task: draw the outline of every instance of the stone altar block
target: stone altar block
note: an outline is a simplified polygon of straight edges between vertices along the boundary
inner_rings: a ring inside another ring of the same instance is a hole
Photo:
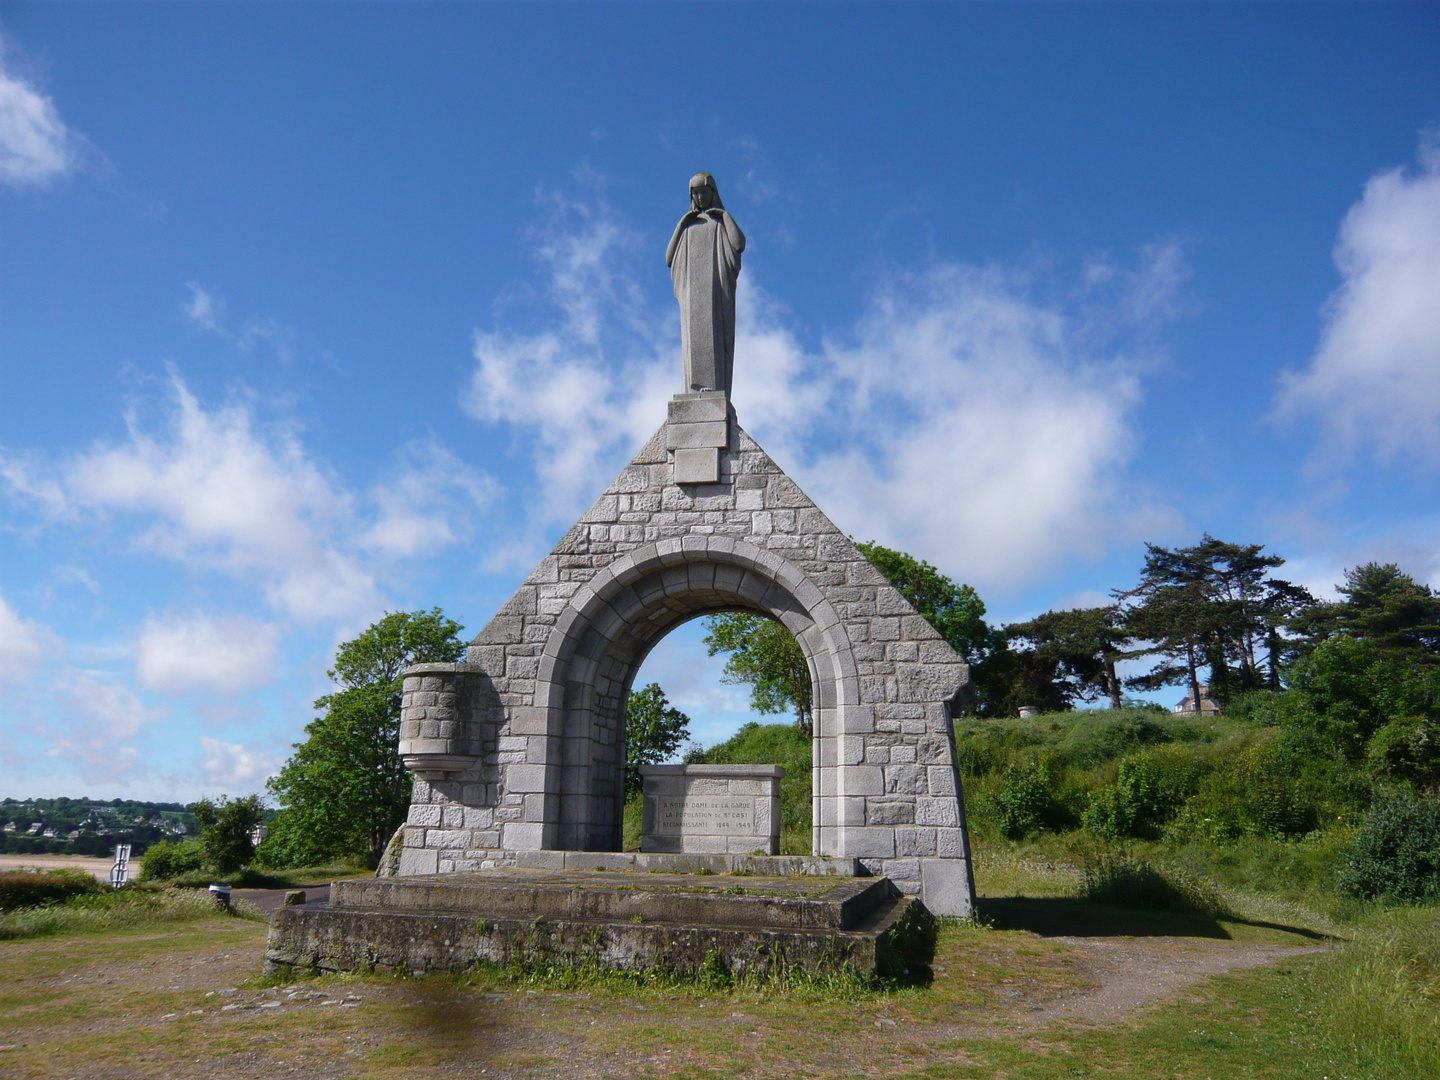
[[[786,770],[776,765],[694,765],[642,765],[643,801],[642,852],[748,854],[778,855],[780,832],[780,782]]]

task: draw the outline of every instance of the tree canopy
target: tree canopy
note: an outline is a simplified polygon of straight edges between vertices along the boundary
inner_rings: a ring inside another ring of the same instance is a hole
[[[710,656],[728,653],[721,682],[751,686],[751,707],[763,714],[794,712],[797,724],[807,735],[811,733],[812,687],[807,663],[797,640],[783,625],[768,617],[748,612],[726,612],[707,617],[707,634],[704,639]]]
[[[1051,665],[1062,696],[1069,700],[1076,698],[1089,701],[1108,696],[1112,708],[1121,708],[1123,687],[1117,672],[1117,662],[1125,658],[1130,638],[1117,604],[1102,607],[1049,611],[1026,622],[1007,624],[1004,629],[1008,641],[1026,641],[1038,661]],[[1043,704],[1036,700],[1025,704]]]
[[[673,756],[689,738],[689,716],[669,704],[667,697],[658,683],[651,683],[640,690],[631,692],[627,701],[626,739],[625,794],[627,799],[642,790],[643,784],[639,766],[660,763]]]
[[[318,699],[313,706],[322,712],[305,729],[307,737],[267,786],[282,808],[259,855],[270,865],[313,865],[337,859],[362,859],[374,864],[405,815],[413,780],[397,755],[402,684],[401,673],[415,663],[459,661],[466,648],[458,636],[463,629],[435,607],[429,611],[388,613],[356,638],[341,645],[330,675],[343,689]]]
[[[1314,602],[1304,588],[1269,576],[1270,571],[1284,564],[1283,556],[1263,553],[1263,545],[1226,543],[1205,534],[1197,545],[1171,549],[1148,543],[1140,583],[1128,590],[1117,590],[1126,629],[1140,645],[1128,655],[1159,657],[1149,672],[1127,679],[1127,685],[1148,691],[1183,682],[1200,701],[1199,668],[1208,666],[1210,696],[1223,704],[1236,692],[1277,686],[1286,644],[1282,632],[1295,613]],[[1269,678],[1262,669],[1259,647],[1268,650]]]
[[[1316,604],[1301,612],[1294,624],[1313,646],[1338,634],[1373,643],[1378,648],[1387,652],[1405,654],[1424,664],[1440,664],[1440,600],[1429,586],[1419,583],[1395,564],[1370,562],[1345,571],[1344,581],[1336,587],[1343,599],[1335,602]]]

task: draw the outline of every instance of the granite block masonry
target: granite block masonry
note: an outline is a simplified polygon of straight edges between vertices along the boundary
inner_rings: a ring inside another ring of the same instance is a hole
[[[780,782],[786,771],[777,765],[700,764],[692,765],[641,765],[643,806],[641,852],[653,852],[779,855],[780,835]]]
[[[962,794],[950,719],[971,693],[968,668],[946,642],[741,427],[723,394],[678,394],[665,423],[477,636],[462,663],[421,665],[406,672],[399,751],[416,776],[400,862],[402,877],[514,865],[517,851],[619,851],[623,824],[626,700],[639,666],[652,647],[674,627],[705,613],[740,609],[769,616],[795,633],[810,670],[814,699],[813,844],[815,855],[854,857],[942,915],[969,915],[974,891]]]

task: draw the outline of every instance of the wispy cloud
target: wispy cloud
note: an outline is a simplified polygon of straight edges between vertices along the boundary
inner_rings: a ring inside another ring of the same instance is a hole
[[[1142,400],[1138,365],[1121,352],[1094,352],[1078,333],[1079,319],[1060,304],[1032,299],[1026,276],[991,267],[941,265],[893,280],[876,294],[846,344],[830,343],[814,366],[828,390],[824,406],[790,418],[812,436],[796,467],[798,478],[843,528],[919,553],[977,585],[1015,586],[1075,556],[1099,556],[1110,546],[1174,526],[1174,514],[1136,484],[1127,468],[1137,448],[1131,418]],[[1164,284],[1141,274],[1134,290],[1163,290]]]
[[[544,277],[540,300],[549,314],[540,330],[475,330],[472,347],[476,366],[460,401],[469,414],[489,423],[509,425],[524,441],[540,485],[540,497],[532,507],[526,535],[496,552],[492,561],[501,566],[520,566],[533,555],[540,531],[568,520],[608,481],[605,471],[618,452],[635,448],[664,418],[664,402],[681,381],[668,356],[678,341],[678,332],[669,338],[646,304],[643,293],[626,270],[640,239],[601,201],[578,203],[542,194],[549,221],[531,237]]]
[[[376,511],[372,525],[359,537],[360,546],[392,557],[419,557],[448,547],[470,537],[470,524],[475,512],[494,500],[499,487],[490,476],[468,465],[431,439],[409,443],[399,453],[397,465],[374,487],[369,497]]]
[[[0,182],[15,188],[40,187],[71,174],[79,167],[87,144],[63,122],[53,100],[22,72],[18,47],[9,39],[0,34]]]
[[[201,770],[208,786],[213,790],[239,795],[256,790],[280,767],[280,759],[259,745],[253,744],[230,743],[202,736],[198,739],[202,750]]]
[[[224,298],[204,288],[194,281],[186,284],[191,294],[190,299],[181,305],[181,309],[186,319],[197,328],[211,332],[224,334],[227,306]]]
[[[4,597],[0,595],[0,684],[19,682],[29,675],[45,654],[49,631],[30,620],[22,618],[10,605]]]
[[[41,728],[41,737],[47,745],[45,756],[77,767],[86,780],[132,780],[150,771],[137,743],[141,734],[165,717],[165,710],[145,704],[134,689],[105,672],[78,669],[65,665],[57,672],[58,693],[53,700],[40,700],[47,717]]]
[[[434,445],[409,449],[373,491],[353,491],[312,455],[291,426],[261,423],[247,399],[209,408],[172,371],[168,406],[161,423],[148,425],[132,413],[125,440],[97,446],[60,461],[44,461],[32,455],[0,456],[0,475],[16,498],[31,504],[52,527],[85,524],[118,532],[130,548],[257,584],[269,606],[300,623],[346,622],[380,611],[384,592],[377,579],[393,559],[434,552],[468,534],[470,516],[492,488],[489,479]]]
[[[135,643],[136,673],[144,686],[165,693],[181,693],[198,690],[229,695],[266,684],[274,675],[279,634],[276,626],[237,616],[185,615],[150,616]]]
[[[1417,171],[1396,167],[1373,175],[1341,224],[1333,255],[1343,282],[1327,301],[1319,346],[1304,369],[1283,377],[1276,414],[1286,418],[1314,416],[1321,422],[1331,451],[1346,454],[1370,447],[1382,460],[1406,453],[1432,466],[1440,464],[1440,129],[1432,129],[1421,136]]]
[[[258,344],[270,346],[282,364],[288,364],[294,357],[295,331],[274,318],[256,315],[247,319],[238,333],[231,330],[228,323],[228,304],[223,296],[193,281],[186,284],[191,296],[180,305],[185,320],[199,330],[214,334],[233,345],[241,353],[247,353]]]

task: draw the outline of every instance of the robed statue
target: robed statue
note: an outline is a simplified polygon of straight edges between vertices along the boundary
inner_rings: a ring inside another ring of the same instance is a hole
[[[691,208],[678,223],[667,248],[666,257],[680,309],[686,392],[723,391],[728,397],[732,383],[735,333],[736,286],[746,239],[733,218],[724,208],[712,175],[699,172],[690,181]]]

